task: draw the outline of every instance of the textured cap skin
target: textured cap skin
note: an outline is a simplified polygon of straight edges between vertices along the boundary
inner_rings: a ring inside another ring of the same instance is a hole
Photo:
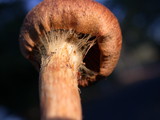
[[[78,33],[90,34],[98,37],[98,45],[100,52],[100,58],[92,58],[95,59],[99,59],[100,61],[100,68],[97,68],[99,72],[99,74],[106,76],[107,76],[112,72],[116,65],[120,55],[121,46],[122,42],[121,30],[120,29],[119,24],[116,18],[107,8],[100,4],[94,1],[90,0],[44,0],[29,12],[26,17],[22,26],[20,36],[19,38],[21,50],[24,56],[35,64],[37,64],[37,62],[33,53],[35,47],[39,40],[39,36],[43,36],[43,31],[48,32],[52,30],[60,29],[71,30],[69,29],[74,30]]]

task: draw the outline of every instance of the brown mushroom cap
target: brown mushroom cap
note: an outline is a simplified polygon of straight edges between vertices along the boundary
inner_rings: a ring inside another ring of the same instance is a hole
[[[99,60],[98,64],[95,64],[95,67],[99,73],[100,74],[104,76],[107,76],[112,72],[116,65],[119,58],[121,48],[122,40],[121,31],[119,25],[119,24],[116,18],[107,8],[100,4],[94,1],[90,0],[44,0],[29,12],[24,21],[23,25],[21,29],[20,38],[19,37],[20,42],[21,50],[24,56],[35,64],[40,64],[35,58],[33,52],[35,48],[36,44],[39,40],[39,36],[43,36],[44,31],[47,32],[54,30],[62,29],[67,30],[73,30],[77,32],[77,33],[90,34],[90,35],[98,37],[97,44],[97,45],[94,49],[93,53],[90,54],[91,59],[90,63],[94,63],[94,61]],[[97,58],[98,55],[101,58]],[[96,52],[99,51],[101,52]]]

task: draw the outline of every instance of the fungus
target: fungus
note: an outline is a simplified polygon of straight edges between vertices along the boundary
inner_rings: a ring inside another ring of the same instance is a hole
[[[87,86],[91,82],[95,81],[97,75],[107,76],[111,74],[116,65],[119,58],[121,47],[122,39],[121,32],[118,21],[114,15],[107,8],[100,4],[94,1],[90,0],[44,0],[30,11],[27,15],[23,23],[21,30],[19,39],[21,51],[25,58],[31,61],[36,68],[39,72],[40,96],[41,112],[42,114],[41,119],[44,120],[56,119],[71,120],[82,120],[82,115],[80,99],[78,88],[78,85],[83,86]]]

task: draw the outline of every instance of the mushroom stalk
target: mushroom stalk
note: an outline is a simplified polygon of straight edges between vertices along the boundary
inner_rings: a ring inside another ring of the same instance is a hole
[[[91,46],[93,46],[94,42],[95,41],[89,41],[90,36],[87,37],[79,40],[77,34],[72,31],[69,31],[59,30],[57,31],[52,31],[48,33],[44,33],[44,35],[40,38],[40,42],[37,47],[39,53],[40,54],[36,56],[41,58],[40,77],[39,76],[40,84],[40,98],[42,114],[42,120],[62,119],[63,120],[81,120],[82,118],[80,99],[78,88],[78,81],[81,77],[80,73],[80,69],[84,68],[83,63],[83,59],[86,54]]]
[[[42,120],[62,119],[63,120],[81,120],[81,109],[80,98],[78,89],[77,76],[77,70],[70,66],[72,64],[62,60],[66,59],[62,56],[58,58],[56,56],[56,62],[55,60],[55,56],[51,56],[48,64],[41,67],[40,76],[39,81],[40,79],[40,98],[42,114]],[[54,59],[54,63],[53,61]]]

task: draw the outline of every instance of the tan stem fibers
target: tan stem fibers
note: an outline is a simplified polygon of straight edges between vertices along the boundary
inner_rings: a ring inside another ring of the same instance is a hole
[[[62,119],[65,120],[81,120],[82,118],[80,99],[78,88],[78,82],[77,80],[78,76],[79,68],[82,64],[83,57],[84,57],[88,50],[94,43],[94,41],[91,42],[87,40],[89,40],[90,36],[86,37],[83,39],[79,40],[77,34],[76,34],[72,31],[67,31],[60,30],[56,31],[52,31],[49,33],[45,33],[44,37],[41,38],[41,43],[39,43],[38,50],[39,48],[41,58],[41,62],[40,79],[39,77],[40,83],[40,94],[41,104],[42,120]]]
[[[42,116],[42,120],[67,120],[81,120],[81,109],[80,98],[78,89],[77,78],[77,70],[73,70],[69,65],[65,64],[65,61],[62,61],[61,58],[57,58],[56,63],[52,62],[52,57],[49,59],[51,59],[50,63],[42,68],[40,74],[40,93]]]

